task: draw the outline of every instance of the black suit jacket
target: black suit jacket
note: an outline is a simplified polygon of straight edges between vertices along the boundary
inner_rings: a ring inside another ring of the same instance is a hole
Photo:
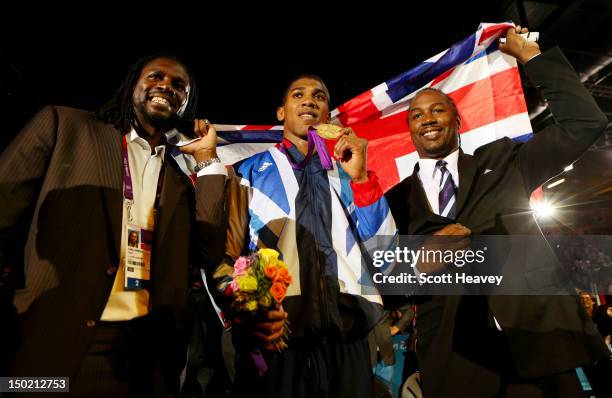
[[[90,113],[75,109],[48,106],[42,109],[24,128],[0,158],[0,265],[23,271],[23,278],[17,284],[13,302],[17,310],[18,342],[14,344],[7,374],[19,376],[74,376],[87,349],[96,322],[100,317],[108,299],[119,263],[123,194],[123,178],[121,134],[110,125],[98,121]],[[221,176],[198,177],[195,188],[166,150],[164,177],[154,241],[151,288],[151,316],[160,327],[151,333],[159,333],[159,344],[165,345],[170,367],[175,365],[177,378],[185,358],[184,333],[183,325],[186,313],[189,263],[201,267],[206,263],[217,264],[224,252],[225,230],[222,201],[225,177]]]
[[[606,355],[605,348],[575,296],[543,294],[558,293],[564,282],[558,261],[546,242],[530,210],[529,198],[532,191],[550,178],[558,174],[586,151],[605,129],[608,122],[561,52],[556,47],[527,62],[524,69],[531,81],[542,90],[556,120],[555,124],[547,127],[525,143],[517,143],[506,137],[478,148],[472,157],[461,152],[458,160],[459,182],[457,197],[457,217],[454,221],[432,213],[416,171],[386,194],[388,201],[401,235],[428,235],[453,221],[469,227],[474,235],[533,235],[526,246],[510,248],[514,268],[505,272],[513,275],[512,283],[529,292],[529,296],[434,297],[419,308],[417,317],[418,345],[426,391],[434,396],[455,393],[471,383],[455,377],[476,363],[486,368],[495,367],[495,358],[502,358],[501,354],[482,346],[480,335],[469,328],[480,324],[485,328],[490,326],[491,312],[499,322],[508,343],[513,364],[522,378],[535,378],[574,368]],[[539,253],[538,261],[530,261],[529,253]],[[438,383],[439,378],[446,379],[449,383]],[[448,391],[442,385],[451,386]],[[494,357],[486,359],[492,352]]]

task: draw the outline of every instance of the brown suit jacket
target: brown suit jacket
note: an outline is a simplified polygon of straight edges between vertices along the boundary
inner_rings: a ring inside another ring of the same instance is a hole
[[[9,362],[9,374],[21,376],[74,376],[88,347],[94,325],[100,317],[109,296],[119,261],[122,214],[123,171],[121,149],[121,134],[114,128],[97,120],[88,112],[62,107],[46,106],[28,123],[0,158],[0,265],[23,271],[23,280],[18,279],[13,302],[18,312],[16,323],[18,340],[13,346],[14,354]],[[166,344],[172,353],[183,350],[182,335],[186,309],[189,264],[200,267],[206,263],[217,264],[224,252],[225,223],[222,198],[225,178],[221,176],[207,176],[198,178],[195,189],[189,179],[183,174],[167,151],[164,170],[164,179],[159,208],[159,222],[155,232],[153,255],[151,297],[151,316],[159,322],[160,344]],[[179,353],[173,357],[178,361],[186,357]]]

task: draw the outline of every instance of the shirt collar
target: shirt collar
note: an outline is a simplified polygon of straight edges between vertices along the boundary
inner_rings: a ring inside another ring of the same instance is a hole
[[[173,146],[177,146],[186,145],[196,140],[197,139],[191,138],[180,132],[175,128],[165,133],[166,143],[167,143]]]
[[[420,158],[418,161],[419,167],[419,175],[430,179],[434,178],[436,167],[437,159]],[[452,175],[458,175],[458,162],[459,148],[445,157],[443,160],[447,162],[447,168]]]
[[[281,145],[286,148],[287,152],[293,161],[299,162],[303,161],[305,157],[293,143],[287,139],[288,138],[283,137],[282,142],[277,145]]]
[[[135,143],[143,149],[149,151],[151,150],[149,143],[143,138],[138,135],[138,134],[133,127],[131,131],[128,135],[128,143]],[[155,156],[163,156],[165,152],[165,145],[159,145],[155,147]]]

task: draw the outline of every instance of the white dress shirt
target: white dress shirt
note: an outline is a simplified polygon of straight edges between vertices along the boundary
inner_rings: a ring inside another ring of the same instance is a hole
[[[440,215],[439,206],[440,180],[442,176],[440,169],[436,167],[437,159],[429,159],[421,158],[418,160],[419,166],[418,176],[422,184],[424,190],[426,194],[431,211],[436,214]],[[459,150],[456,150],[443,159],[447,163],[446,167],[449,171],[454,183],[457,188],[459,187],[458,160]]]
[[[153,155],[149,143],[133,130],[126,136],[128,157],[134,197],[132,208],[134,223],[149,230],[154,230],[154,205],[159,175],[164,161],[165,145],[155,147]],[[126,234],[127,212],[124,200],[122,223],[120,258],[120,265],[117,270],[112,290],[101,318],[104,321],[126,321],[145,315],[149,312],[149,293],[148,289],[132,290],[124,289],[126,246],[127,238]]]
[[[165,151],[169,149],[164,145],[155,146],[153,155],[149,143],[133,130],[126,136],[128,157],[134,197],[132,208],[134,223],[151,231],[155,229],[154,207],[158,181],[164,161]],[[126,248],[127,238],[126,234],[127,212],[124,200],[122,223],[122,230],[120,256],[120,265],[117,271],[112,289],[102,316],[101,321],[125,321],[146,315],[149,311],[150,292],[146,289],[134,290],[128,290],[124,289]],[[193,156],[173,151],[172,156],[184,173],[189,176],[193,176],[196,162]],[[214,163],[197,172],[197,178],[206,175],[218,174],[227,176],[227,171],[221,163]],[[174,130],[166,134],[167,141],[178,134],[183,142],[189,139]]]

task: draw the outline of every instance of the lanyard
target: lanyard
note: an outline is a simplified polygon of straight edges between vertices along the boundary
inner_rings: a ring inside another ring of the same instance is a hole
[[[123,135],[122,140],[122,147],[124,174],[124,197],[127,201],[128,217],[128,221],[132,223],[131,208],[134,200],[133,187],[130,169],[126,135]],[[154,206],[154,211],[158,210],[161,194],[161,188],[163,184],[164,172],[164,166],[165,162],[162,162],[162,167],[158,178]]]
[[[323,139],[317,134],[315,128],[309,128],[307,133],[308,145],[307,153],[304,159],[299,163],[293,162],[287,150],[282,142],[281,143],[279,149],[287,158],[293,169],[303,170],[310,160],[316,147],[322,166],[326,170],[330,170],[333,168],[332,163]]]

